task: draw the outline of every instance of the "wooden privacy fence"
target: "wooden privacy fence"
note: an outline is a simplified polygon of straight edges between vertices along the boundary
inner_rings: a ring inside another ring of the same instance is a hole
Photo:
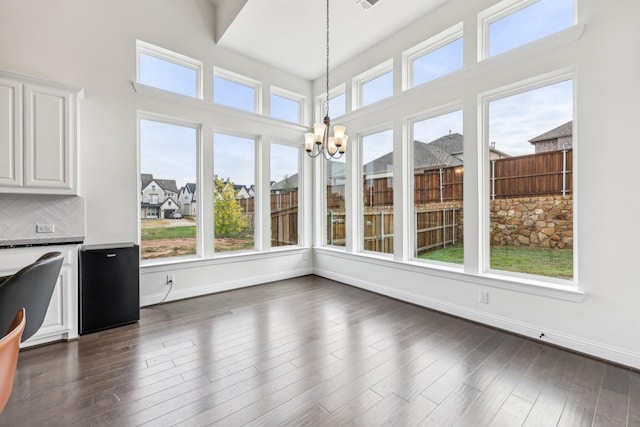
[[[490,197],[494,199],[498,198],[529,197],[554,194],[567,195],[572,193],[572,149],[562,150],[494,160],[490,162],[489,176],[490,182]],[[431,203],[441,203],[463,200],[463,168],[459,166],[428,169],[414,174],[414,200],[416,205]],[[364,186],[364,205],[369,207],[393,205],[393,194],[389,178],[365,179]],[[327,187],[327,208],[339,208],[344,201],[344,185]]]
[[[416,209],[414,213],[414,217],[416,229],[416,235],[414,249],[415,257],[436,249],[444,248],[458,243],[458,228],[461,223],[460,216],[460,210],[457,208],[449,208],[447,209],[423,210]]]
[[[491,199],[558,194],[565,196],[572,193],[572,149],[564,149],[566,150],[546,152],[491,161],[490,177],[491,191]]]
[[[415,209],[414,218],[416,227],[415,246],[415,255],[418,256],[428,251],[454,245],[459,242],[459,232],[458,228],[461,224],[461,210],[457,208],[447,208],[445,209]],[[394,215],[390,212],[381,211],[363,214],[363,250],[387,253],[393,253],[393,223]],[[328,211],[327,216],[327,241],[328,245],[344,246],[345,238],[345,212]]]
[[[271,212],[296,206],[298,205],[298,190],[286,193],[276,194],[271,194],[270,200]],[[255,212],[255,200],[255,197],[236,199],[245,213],[251,212]]]
[[[279,246],[294,245],[298,244],[298,210],[297,205],[293,207],[277,211],[272,211],[271,216],[271,246]]]

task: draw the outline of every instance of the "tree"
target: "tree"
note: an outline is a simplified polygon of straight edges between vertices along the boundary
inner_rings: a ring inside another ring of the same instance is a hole
[[[228,178],[226,181],[214,176],[214,221],[215,235],[223,236],[241,232],[248,227],[248,222],[246,217],[243,212],[242,208],[237,199],[233,184]]]

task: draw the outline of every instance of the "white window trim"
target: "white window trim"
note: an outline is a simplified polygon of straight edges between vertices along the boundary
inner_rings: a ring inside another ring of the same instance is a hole
[[[573,80],[573,101],[574,111],[573,126],[575,131],[577,122],[576,113],[576,87],[577,73],[575,67],[571,67],[531,78],[485,92],[478,95],[478,104],[481,109],[478,122],[479,127],[478,134],[481,143],[477,144],[478,154],[478,171],[480,171],[481,178],[478,184],[480,191],[480,198],[478,218],[480,219],[479,240],[481,246],[478,270],[479,276],[517,281],[540,286],[558,286],[578,288],[578,246],[579,233],[577,229],[579,212],[575,209],[578,205],[577,188],[577,178],[578,174],[577,163],[577,139],[574,138],[573,147],[574,153],[573,174],[573,204],[574,208],[573,218],[574,235],[573,262],[573,278],[569,280],[490,269],[490,243],[488,231],[490,227],[489,198],[490,191],[489,184],[489,104],[494,101],[569,80]]]
[[[489,53],[489,26],[493,23],[501,19],[537,2],[538,0],[504,0],[478,13],[477,36],[478,42],[477,49],[477,58],[478,62],[485,60],[490,58]],[[577,24],[577,1],[573,0],[573,25]],[[525,43],[523,46],[530,43]]]
[[[299,107],[298,116],[296,123],[300,124],[304,124],[306,115],[305,104],[306,106],[306,97],[297,93],[281,88],[271,85],[270,88],[270,95],[274,95],[298,103]],[[271,113],[271,104],[268,109]]]
[[[352,81],[352,110],[356,110],[363,107],[362,92],[363,85],[389,72],[393,72],[393,58],[392,58],[354,77]],[[395,94],[393,90],[389,98]]]
[[[215,168],[215,155],[216,135],[222,135],[247,139],[253,141],[254,153],[253,157],[254,167],[254,172],[253,177],[255,189],[254,204],[254,247],[251,249],[223,252],[215,252],[215,228],[212,228],[212,235],[207,237],[213,241],[212,252],[213,258],[234,256],[238,254],[255,253],[263,253],[269,250],[263,246],[264,238],[263,234],[265,223],[263,217],[263,208],[261,201],[264,196],[263,189],[262,176],[264,168],[262,163],[263,137],[259,135],[223,128],[214,127],[213,131],[211,167],[212,173],[212,195],[214,190],[213,185],[213,178],[217,172]],[[219,177],[224,180],[228,177]],[[215,217],[211,216],[214,222]],[[213,202],[215,205],[215,197]]]
[[[430,266],[438,265],[461,270],[464,268],[464,264],[448,263],[417,258],[415,253],[416,241],[416,232],[417,226],[413,212],[415,208],[414,173],[413,153],[414,129],[416,123],[431,119],[454,112],[461,111],[464,119],[464,112],[463,103],[460,101],[443,105],[427,111],[418,113],[409,117],[404,120],[407,131],[406,133],[408,138],[405,142],[405,152],[406,164],[408,165],[406,186],[409,200],[407,216],[407,228],[410,232],[407,237],[408,241],[407,251],[408,249],[407,257],[410,262],[414,262]]]
[[[214,67],[213,74],[213,78],[218,77],[229,81],[235,83],[252,88],[255,90],[254,104],[254,109],[253,113],[262,114],[262,91],[261,89],[262,85],[260,81],[217,67]],[[234,108],[219,103],[215,103],[218,105],[222,105],[229,108]],[[215,92],[215,87],[213,89]]]
[[[142,189],[140,187],[141,183],[139,178],[141,173],[140,165],[141,155],[140,150],[141,146],[140,141],[140,124],[142,120],[158,122],[167,124],[195,129],[196,133],[196,194],[197,200],[201,200],[205,190],[203,186],[202,143],[202,123],[188,121],[174,117],[146,111],[138,110],[136,119],[137,137],[137,157],[136,161],[137,167],[138,184],[137,213],[137,228],[138,244],[141,245],[141,220],[140,215],[141,193]],[[203,203],[198,203],[196,217],[196,254],[191,256],[173,257],[165,258],[161,260],[162,264],[168,261],[179,261],[201,259],[204,257],[204,247],[202,231],[203,217],[204,210]],[[158,259],[141,260],[140,261],[141,267],[158,263]]]
[[[463,21],[453,26],[406,50],[402,54],[402,66],[403,70],[402,81],[402,91],[407,90],[414,87],[413,83],[414,71],[413,65],[415,60],[437,50],[446,45],[458,39],[463,38]]]
[[[315,107],[315,119],[317,123],[323,120],[324,114],[324,105],[326,102],[327,97],[327,93],[324,92],[316,97]],[[329,101],[343,94],[347,95],[346,94],[346,86],[344,82],[329,91]],[[346,113],[346,97],[345,95],[345,115]],[[340,117],[342,116],[335,116],[335,117],[331,117],[332,119],[336,117]]]
[[[140,40],[136,40],[136,81],[140,83],[140,53],[144,54],[181,66],[191,69],[196,71],[196,98],[201,99],[203,98],[203,62],[161,47]],[[162,88],[157,88],[161,90],[166,90]]]
[[[374,128],[370,128],[363,132],[358,134],[357,155],[357,172],[354,174],[356,179],[352,179],[350,185],[356,185],[358,188],[352,189],[352,193],[357,195],[354,201],[356,204],[355,210],[357,217],[357,235],[352,238],[358,243],[354,245],[358,253],[371,255],[385,259],[393,259],[395,251],[391,253],[386,253],[367,250],[364,249],[364,207],[363,203],[364,199],[363,170],[364,164],[363,160],[364,146],[364,138],[391,130],[393,143],[394,131],[393,123],[384,123]],[[401,179],[395,176],[395,172],[396,168],[394,163],[392,170],[392,179]],[[392,212],[397,213],[394,205]],[[398,239],[394,239],[394,246],[396,241]],[[396,189],[394,184],[392,188]]]
[[[297,231],[298,235],[298,241],[296,245],[291,245],[276,247],[272,247],[270,244],[270,237],[271,229],[269,225],[269,251],[280,251],[286,249],[296,248],[305,246],[304,225],[305,225],[303,212],[304,212],[305,193],[304,189],[305,185],[304,168],[304,159],[303,155],[304,151],[301,145],[295,143],[280,141],[268,141],[269,151],[269,169],[268,173],[269,179],[266,181],[270,183],[271,173],[271,145],[280,145],[297,149],[298,169],[298,227]],[[270,218],[271,213],[270,198],[270,189],[269,192],[269,207],[267,210]]]

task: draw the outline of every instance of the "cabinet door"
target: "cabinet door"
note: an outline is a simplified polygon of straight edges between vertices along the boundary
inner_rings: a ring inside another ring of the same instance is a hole
[[[15,81],[0,78],[0,186],[7,187],[18,187],[23,185],[23,162],[22,139],[22,84]]]
[[[74,190],[75,177],[71,176],[74,155],[71,151],[75,137],[75,121],[72,117],[75,113],[75,98],[69,92],[55,88],[25,84],[24,89],[24,107],[25,138],[24,151],[25,187],[64,189]]]

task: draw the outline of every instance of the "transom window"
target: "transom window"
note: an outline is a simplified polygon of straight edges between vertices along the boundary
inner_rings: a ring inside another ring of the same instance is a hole
[[[536,40],[571,26],[575,23],[574,0],[505,0],[482,12],[479,16],[480,21],[479,28],[481,32],[480,39],[483,44],[480,59],[491,57],[518,47]]]
[[[354,102],[354,109],[361,108],[392,96],[393,94],[393,61],[389,60],[373,68],[358,76],[353,80]]]
[[[136,44],[137,50],[137,81],[146,85],[192,97],[202,98],[202,62],[151,44],[138,40]]]
[[[251,112],[260,113],[260,84],[259,82],[229,71],[216,68],[214,70],[213,99],[215,103],[242,110]]]
[[[278,88],[272,87],[270,97],[270,115],[275,118],[296,123],[301,123],[303,120],[303,107],[304,98],[300,95]]]
[[[461,23],[404,52],[403,56],[404,60],[404,68],[406,72],[405,80],[403,84],[405,89],[417,86],[460,69],[463,67],[463,39],[462,35],[463,27]]]

